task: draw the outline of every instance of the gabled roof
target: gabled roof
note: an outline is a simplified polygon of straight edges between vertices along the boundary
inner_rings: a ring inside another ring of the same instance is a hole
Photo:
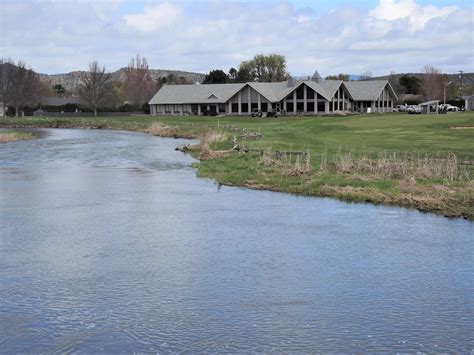
[[[325,90],[321,84],[323,82],[318,82],[320,83],[310,80],[312,81],[304,81],[304,83],[318,93],[325,98],[325,99],[330,100],[332,96],[329,96],[327,91]]]
[[[275,103],[282,100],[295,90],[299,88],[301,85],[305,84],[325,98],[329,99],[326,91],[322,88],[320,84],[316,82],[308,80],[309,81],[299,81],[293,86],[288,86],[288,81],[271,83],[266,84],[270,84],[275,93]],[[258,84],[263,84],[262,82]]]
[[[258,92],[268,100],[271,102],[278,102],[283,90],[284,92],[287,87],[287,82],[250,82],[248,85]]]
[[[391,91],[393,96],[397,99],[397,96],[393,89],[387,80],[372,80],[368,81],[357,81],[345,82],[344,84],[348,90],[354,100],[359,101],[376,101],[382,92],[382,91],[387,85]]]
[[[380,95],[382,91],[387,85],[395,98],[397,97],[393,89],[390,85],[388,81],[362,81],[344,82],[340,80],[326,80],[319,82],[309,80],[295,82],[295,84],[290,86],[288,81],[278,82],[255,82],[223,84],[181,85],[165,85],[154,95],[148,104],[186,104],[197,103],[208,104],[225,103],[246,86],[248,86],[258,92],[270,102],[279,102],[296,90],[302,85],[306,85],[322,96],[327,100],[331,100],[342,84],[345,87],[353,100],[360,101],[375,101]]]
[[[332,98],[343,82],[342,80],[324,80],[319,83],[319,84],[323,89],[326,93],[327,95],[326,99],[330,100]]]
[[[240,90],[248,84],[243,83],[235,83],[231,84],[212,84],[190,85],[164,85],[152,98],[149,102],[149,104],[178,104],[201,103],[224,103],[227,101]]]

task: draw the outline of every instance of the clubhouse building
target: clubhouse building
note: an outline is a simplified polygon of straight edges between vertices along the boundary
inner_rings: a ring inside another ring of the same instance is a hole
[[[285,115],[307,114],[312,115],[333,114],[339,112],[392,112],[397,96],[388,81],[382,80],[345,82],[336,80],[302,80],[298,81],[292,79],[282,82],[257,82],[218,84],[173,85],[164,85],[153,97],[149,102],[151,115],[248,115],[255,110],[260,110],[264,112],[275,111]]]

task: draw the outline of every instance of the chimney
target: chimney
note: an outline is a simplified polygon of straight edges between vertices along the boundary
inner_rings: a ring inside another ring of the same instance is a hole
[[[287,81],[287,83],[288,87],[292,87],[295,86],[295,79],[292,77],[290,77]]]

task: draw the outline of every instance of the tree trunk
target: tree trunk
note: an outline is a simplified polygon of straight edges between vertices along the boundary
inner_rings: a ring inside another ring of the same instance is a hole
[[[15,106],[15,117],[18,117],[19,111],[19,107],[17,106]]]
[[[94,116],[97,117],[97,107],[94,107]]]

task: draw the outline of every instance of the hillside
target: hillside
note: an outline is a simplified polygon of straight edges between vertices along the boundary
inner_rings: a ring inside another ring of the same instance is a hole
[[[52,86],[56,84],[61,84],[68,92],[75,93],[82,76],[86,72],[82,71],[74,71],[69,73],[57,74],[51,74],[53,75],[39,73],[41,80],[48,82]],[[162,77],[165,77],[171,74],[175,75],[177,77],[183,77],[192,82],[202,82],[204,78],[205,74],[174,70],[150,69],[151,76],[155,81]],[[125,81],[125,67],[111,73],[113,81]]]

